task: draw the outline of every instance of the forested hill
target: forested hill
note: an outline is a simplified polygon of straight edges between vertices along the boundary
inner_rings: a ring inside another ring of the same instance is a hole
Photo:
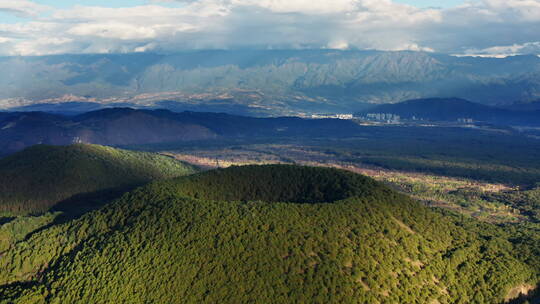
[[[6,251],[0,260],[0,303],[11,303],[315,303],[501,303],[513,290],[538,282],[538,269],[528,263],[530,257],[526,247],[508,241],[509,236],[495,226],[430,209],[366,177],[334,169],[274,165],[229,168],[154,183],[129,193],[102,209],[91,212],[71,222],[40,231]]]
[[[457,98],[430,98],[428,99],[416,99],[394,104],[388,104],[375,106],[358,113],[358,115],[366,115],[372,113],[380,113],[397,115],[404,119],[413,120],[411,119],[434,121],[451,121],[455,122],[461,119],[469,119],[476,121],[505,125],[531,125],[540,126],[540,111],[521,111],[499,108],[480,104]]]
[[[64,207],[70,207],[74,209],[83,208],[84,196],[99,192],[105,198],[108,191],[124,191],[157,179],[174,177],[193,173],[197,170],[191,166],[167,157],[148,153],[127,151],[96,145],[89,145],[78,144],[69,146],[52,146],[40,145],[31,147],[8,157],[0,159],[0,215],[34,214],[43,212],[61,202],[74,205]],[[71,201],[62,202],[75,196]]]

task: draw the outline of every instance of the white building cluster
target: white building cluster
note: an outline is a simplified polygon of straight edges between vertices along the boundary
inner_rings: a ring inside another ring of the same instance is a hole
[[[471,118],[458,118],[457,121],[461,123],[466,123],[471,124],[469,123],[474,123],[474,120]]]
[[[399,115],[388,113],[368,113],[365,118],[368,120],[373,121],[391,123],[397,123],[399,122],[401,118]]]
[[[354,118],[353,114],[314,114],[310,117],[313,119],[340,119],[349,120]]]

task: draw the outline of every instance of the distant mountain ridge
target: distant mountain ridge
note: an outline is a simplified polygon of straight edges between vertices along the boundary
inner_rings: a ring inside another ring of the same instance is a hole
[[[206,107],[239,108],[252,113],[279,114],[307,111],[356,111],[364,103],[385,103],[417,98],[455,96],[488,104],[509,104],[515,101],[530,101],[540,98],[540,59],[536,56],[516,56],[504,58],[457,57],[439,54],[406,51],[398,52],[363,51],[313,50],[246,50],[242,51],[195,51],[172,54],[70,55],[35,57],[0,57],[0,107],[9,108],[31,105],[37,102],[87,101],[108,104],[116,102],[150,106],[163,101],[175,102],[180,107],[202,106]]]
[[[359,127],[354,122],[334,119],[320,120],[310,120],[293,117],[269,118],[259,118],[239,116],[220,113],[187,112],[177,113],[165,110],[139,110],[128,108],[110,108],[72,116],[68,116],[39,112],[24,112],[0,113],[0,155],[12,153],[36,144],[64,145],[74,143],[87,143],[116,146],[208,140],[238,137],[291,136],[316,136],[323,135],[330,136],[355,134]]]
[[[0,156],[9,154],[37,144],[64,145],[75,143],[84,143],[114,146],[125,146],[229,139],[297,137],[305,138],[328,137],[328,138],[357,136],[366,130],[353,120],[329,119],[308,119],[296,117],[284,117],[264,118],[234,115],[223,113],[197,112],[174,112],[167,110],[145,110],[129,108],[106,108],[73,116],[41,112],[0,112]],[[441,99],[426,99],[412,100],[401,103],[375,106],[355,114],[362,117],[372,113],[393,114],[407,120],[415,119],[419,120],[457,122],[462,119],[506,126],[540,127],[540,111],[519,111],[483,105],[457,98]]]
[[[42,144],[63,145],[73,143],[90,143],[106,145],[120,145],[193,140],[208,139],[218,137],[215,133],[203,126],[191,124],[165,118],[158,115],[152,115],[152,111],[137,111],[129,109],[102,110],[98,116],[78,116],[72,117],[36,112],[12,113],[0,120],[0,153],[13,152],[35,144]],[[108,112],[118,115],[110,116],[98,117]]]
[[[506,109],[514,110],[519,111],[540,111],[540,99],[536,100],[535,100],[527,102],[516,102],[512,104],[505,106]]]

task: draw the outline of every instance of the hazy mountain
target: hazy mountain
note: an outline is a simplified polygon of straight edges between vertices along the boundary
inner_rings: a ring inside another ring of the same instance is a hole
[[[519,242],[511,243],[500,228],[426,207],[367,177],[335,169],[275,165],[233,167],[165,181],[156,182],[127,194],[103,208],[70,222],[39,231],[13,245],[0,259],[0,301],[4,303],[185,303],[294,303],[298,302],[321,303],[501,303],[534,278],[538,270],[530,264],[535,258],[532,252],[516,251]]]
[[[36,112],[30,112],[12,113],[0,121],[0,154],[16,151],[35,144],[44,144],[63,145],[77,142],[110,145],[143,144],[148,143],[197,140],[215,138],[217,134],[203,126],[193,124],[176,119],[165,117],[152,111],[137,111],[125,108],[126,109],[115,109],[103,110],[73,117]]]
[[[418,52],[345,51],[325,50],[270,51],[197,51],[166,55],[150,54],[48,56],[40,57],[0,57],[0,90],[1,106],[5,108],[31,105],[36,102],[53,103],[72,101],[88,101],[102,103],[128,102],[142,106],[151,106],[161,101],[167,100],[183,110],[199,110],[197,106],[224,109],[240,110],[244,113],[272,114],[305,111],[359,111],[366,102],[373,103],[396,102],[414,98],[455,96],[487,104],[497,104],[538,99],[540,95],[540,59],[536,56],[517,56],[500,59],[493,58],[461,57]]]
[[[506,105],[505,108],[518,111],[540,111],[540,99],[531,101],[527,102],[523,102],[523,101],[513,103],[509,105]]]
[[[61,103],[39,103],[16,107],[10,109],[10,112],[45,112],[54,114],[67,115],[72,115],[72,116],[87,112],[98,110],[106,108],[106,105],[94,102],[63,102]],[[2,117],[2,112],[0,112],[0,120]],[[115,103],[117,107],[122,105]],[[130,106],[130,104],[125,104],[125,106]]]
[[[14,152],[35,144],[43,144],[62,145],[74,143],[87,143],[118,146],[122,145],[162,143],[188,141],[206,140],[237,137],[296,136],[310,137],[315,136],[345,136],[353,134],[358,130],[359,126],[352,122],[334,119],[318,120],[311,120],[292,117],[270,118],[257,118],[215,113],[185,112],[177,113],[165,110],[136,110],[129,108],[111,108],[86,113],[75,116],[68,116],[39,112],[24,112],[0,113],[0,155]]]
[[[423,99],[411,100],[394,104],[379,105],[360,112],[357,115],[366,115],[370,113],[381,113],[397,115],[404,119],[416,119],[436,121],[450,121],[455,122],[459,119],[471,119],[477,122],[483,122],[506,125],[518,125],[522,126],[527,125],[540,125],[540,111],[520,111],[489,106],[484,105],[457,98],[450,98],[446,99],[440,98],[431,98],[429,99]]]

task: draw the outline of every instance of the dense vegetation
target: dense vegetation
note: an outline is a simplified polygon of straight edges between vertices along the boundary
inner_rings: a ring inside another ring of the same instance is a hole
[[[190,197],[207,200],[238,201],[294,202],[299,203],[328,203],[356,196],[367,196],[381,186],[373,180],[360,175],[344,171],[324,170],[306,167],[286,166],[265,166],[261,167],[255,166],[244,166],[215,170],[192,176],[181,181],[176,192]],[[266,185],[264,187],[260,186],[263,181]]]
[[[10,247],[23,240],[31,233],[37,230],[53,223],[59,214],[57,213],[47,213],[40,216],[32,216],[12,218],[7,219],[0,227],[0,253],[7,251]]]
[[[493,303],[502,302],[512,288],[538,282],[537,272],[525,250],[517,250],[504,231],[490,224],[484,224],[449,213],[432,210],[367,178],[333,169],[273,165],[261,167],[251,166],[221,170],[157,182],[131,192],[100,210],[93,211],[78,219],[37,232],[12,246],[0,259],[0,296],[4,303],[149,303],[240,303],[251,302],[274,303],[308,302],[313,303]],[[317,186],[322,195],[306,196],[306,189]],[[220,196],[221,191],[232,191],[230,195]]]
[[[94,145],[86,145],[79,144],[68,146],[34,146],[11,156],[0,159],[0,216],[41,213],[61,202],[77,196],[72,203],[82,202],[81,194],[88,196],[93,193],[100,192],[100,198],[115,190],[123,190],[135,187],[156,179],[173,177],[189,174],[195,172],[193,167],[164,156],[148,153],[134,152]]]
[[[456,176],[470,179],[521,185],[533,185],[540,180],[540,142],[536,140],[514,133],[508,130],[495,130],[489,131],[463,128],[421,127],[402,128],[398,127],[373,127],[358,135],[362,138],[347,140],[338,140],[330,142],[321,140],[314,145],[323,148],[331,153],[338,153],[352,161],[397,170],[408,171],[427,172],[443,176]]]
[[[524,214],[528,217],[531,222],[538,224],[540,224],[540,182],[536,187],[524,191],[512,192],[505,192],[493,194],[489,196],[489,199],[505,202],[520,210]]]

